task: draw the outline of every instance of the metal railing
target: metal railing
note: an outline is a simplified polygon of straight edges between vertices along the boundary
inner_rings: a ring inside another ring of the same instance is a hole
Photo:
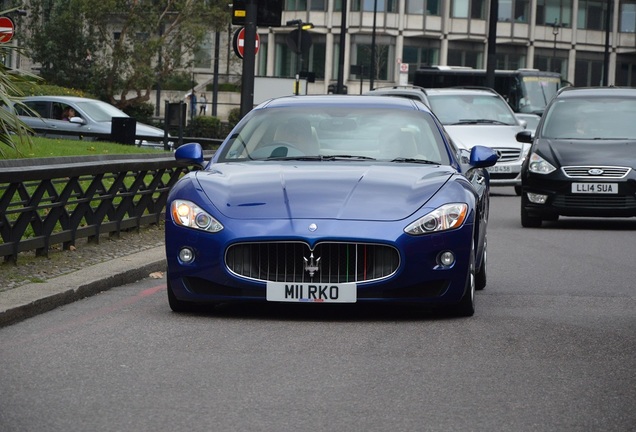
[[[165,207],[169,190],[189,168],[178,164],[171,153],[157,155],[147,154],[110,156],[106,155],[92,156],[5,160],[0,160],[0,255],[4,260],[17,263],[19,252],[35,250],[37,256],[47,256],[51,245],[62,244],[64,249],[68,249],[81,237],[98,243],[101,233],[115,235],[122,231],[158,223],[165,212]]]

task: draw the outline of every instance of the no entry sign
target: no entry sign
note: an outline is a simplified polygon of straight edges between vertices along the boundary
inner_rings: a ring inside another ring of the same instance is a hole
[[[10,41],[13,37],[15,28],[13,22],[10,18],[6,17],[0,17],[0,43],[6,43]]]
[[[233,47],[236,54],[242,59],[244,55],[245,41],[245,28],[243,27],[235,32],[233,40]],[[258,53],[260,42],[260,38],[257,32],[255,35],[255,50],[254,54]]]

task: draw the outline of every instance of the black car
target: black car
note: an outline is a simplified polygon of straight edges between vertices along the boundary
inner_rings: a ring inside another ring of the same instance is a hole
[[[594,217],[636,217],[636,88],[601,87],[593,88],[578,88],[566,87],[555,96],[548,106],[534,136],[531,131],[523,131],[517,134],[517,141],[532,143],[529,155],[522,168],[521,224],[525,227],[540,227],[543,220],[556,220],[561,216]]]

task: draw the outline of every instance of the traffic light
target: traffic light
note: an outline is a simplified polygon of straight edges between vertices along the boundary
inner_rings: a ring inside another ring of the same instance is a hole
[[[283,6],[283,0],[258,0],[257,9],[257,14],[256,27],[280,27],[281,23]],[[245,26],[246,10],[246,0],[242,0],[238,1],[234,0],[232,4],[232,25]]]

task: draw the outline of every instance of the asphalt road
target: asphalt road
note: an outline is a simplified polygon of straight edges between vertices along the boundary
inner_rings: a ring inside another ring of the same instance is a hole
[[[636,270],[634,255],[636,220],[567,220],[536,229],[521,229],[519,219],[519,199],[506,189],[495,189],[490,209],[488,287],[477,295],[477,312],[473,318],[457,319],[415,309],[350,306],[301,308],[296,305],[227,306],[213,313],[178,315],[168,309],[164,280],[149,279],[99,294],[5,328],[0,328],[0,431],[530,431],[630,431],[636,426]]]

